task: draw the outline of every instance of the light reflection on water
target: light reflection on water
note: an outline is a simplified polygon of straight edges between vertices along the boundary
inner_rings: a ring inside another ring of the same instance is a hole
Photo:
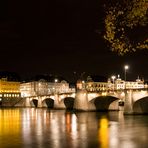
[[[42,148],[46,147],[55,148],[116,148],[140,148],[138,147],[146,148],[148,144],[147,140],[148,134],[148,116],[144,115],[130,116],[124,116],[122,112],[111,112],[107,113],[93,112],[70,112],[63,110],[50,110],[46,109],[26,108],[16,108],[14,109],[0,109],[0,148],[7,148],[11,147],[18,148],[33,148],[31,147]]]

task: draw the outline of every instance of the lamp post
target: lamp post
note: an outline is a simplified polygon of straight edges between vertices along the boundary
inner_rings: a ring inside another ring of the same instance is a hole
[[[129,68],[128,64],[127,66],[126,64],[124,67],[125,72],[124,70],[124,75],[125,79],[124,77],[125,81],[125,90],[126,88],[126,73]]]
[[[58,90],[57,84],[58,86],[57,82],[58,84],[58,79],[56,77],[54,80],[54,88],[53,89],[55,94],[56,92],[57,94]]]
[[[114,79],[115,81],[116,76],[112,75],[114,76],[111,76],[111,77],[113,81],[113,91],[115,87]]]
[[[55,79],[54,82],[57,83],[58,81],[58,79]]]

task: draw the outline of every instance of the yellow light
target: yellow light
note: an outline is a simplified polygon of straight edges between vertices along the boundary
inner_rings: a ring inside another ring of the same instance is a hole
[[[106,96],[108,94],[106,92],[102,92],[102,96]]]
[[[4,109],[6,110],[0,110],[0,124],[1,122],[0,127],[0,135],[5,135],[6,137],[10,135],[10,131],[11,131],[11,135],[18,136],[19,138],[21,130],[20,121],[20,111],[18,110],[10,110]]]
[[[109,135],[108,122],[107,118],[102,118],[99,123],[99,128],[100,126],[98,133],[98,138],[100,142],[101,145],[99,146],[102,148],[106,148],[110,146],[108,146],[109,144],[109,138],[108,140]]]
[[[125,70],[129,69],[129,67],[130,66],[126,65],[124,66]]]

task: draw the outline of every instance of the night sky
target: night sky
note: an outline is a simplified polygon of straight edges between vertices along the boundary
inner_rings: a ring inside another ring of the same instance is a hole
[[[43,74],[52,74],[61,75],[67,79],[72,80],[76,71],[79,76],[83,71],[87,75],[99,75],[109,77],[113,74],[120,74],[123,79],[124,73],[124,64],[128,64],[130,67],[127,74],[127,79],[135,80],[138,75],[148,81],[148,51],[142,51],[122,56],[118,56],[117,53],[111,52],[107,42],[103,39],[104,27],[104,19],[105,15],[103,4],[104,1],[94,0],[56,0],[55,5],[51,4],[51,1],[45,0],[27,1],[13,0],[0,4],[0,67],[0,71],[9,71],[16,72],[25,78],[32,75]]]

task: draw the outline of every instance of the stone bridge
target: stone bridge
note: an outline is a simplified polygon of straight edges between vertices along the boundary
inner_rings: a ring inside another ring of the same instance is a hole
[[[125,100],[124,113],[127,114],[139,114],[144,113],[148,114],[148,89],[138,89],[136,90],[127,90],[127,92],[125,94]]]
[[[117,110],[124,109],[124,113],[127,114],[135,114],[148,113],[148,89],[128,89],[124,90],[120,90],[108,91],[89,92],[85,90],[80,90],[76,93],[76,97],[75,104],[74,108],[80,110],[90,110],[88,111],[94,110],[98,110],[102,111],[107,110]],[[124,102],[124,108],[119,105],[120,102]]]
[[[84,90],[79,90],[78,89],[76,93],[54,94],[43,96],[33,96],[24,98],[17,104],[15,106],[36,107],[45,107],[59,109],[72,109],[88,111],[94,111],[98,110],[102,111],[109,110],[117,110],[124,109],[124,114],[129,114],[148,113],[148,89],[130,89],[124,90],[104,91],[94,91],[94,92],[83,89]],[[124,107],[119,105],[120,101],[124,102]]]
[[[64,109],[68,108],[72,109],[74,105],[75,95],[75,93],[64,93],[62,94],[54,94],[46,95],[34,96],[26,97],[25,100],[25,107],[45,107],[59,109]]]

